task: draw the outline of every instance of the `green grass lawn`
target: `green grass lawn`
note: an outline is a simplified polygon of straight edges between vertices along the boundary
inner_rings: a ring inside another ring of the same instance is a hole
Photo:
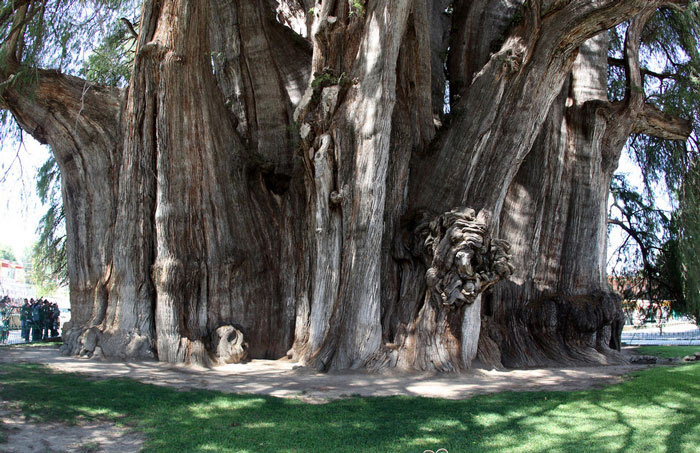
[[[621,384],[598,390],[571,392],[511,392],[480,396],[461,401],[408,397],[352,398],[321,404],[307,404],[297,400],[258,396],[226,394],[210,391],[182,391],[121,379],[97,380],[66,373],[56,373],[37,365],[0,365],[0,398],[21,409],[24,414],[37,421],[59,421],[74,423],[87,419],[103,419],[134,427],[146,434],[145,451],[182,452],[420,452],[444,448],[451,452],[563,452],[696,452],[700,443],[700,362],[673,367],[659,367],[637,373]]]
[[[700,352],[700,346],[641,346],[636,349],[639,354],[648,355],[652,355],[665,358],[670,358],[683,357],[689,355],[693,355],[694,352]]]
[[[54,347],[58,348],[64,344],[60,339],[60,337],[56,337],[51,339],[50,341],[44,341],[40,340],[27,343],[9,344],[0,344],[0,349],[7,348],[16,348],[39,347]]]

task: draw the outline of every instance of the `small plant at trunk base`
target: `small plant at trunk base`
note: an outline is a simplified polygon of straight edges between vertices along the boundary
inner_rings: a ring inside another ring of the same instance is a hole
[[[316,89],[320,89],[334,85],[340,85],[345,81],[349,82],[344,72],[337,76],[333,70],[328,68],[324,68],[322,72],[314,72],[314,78],[311,83],[312,88]]]

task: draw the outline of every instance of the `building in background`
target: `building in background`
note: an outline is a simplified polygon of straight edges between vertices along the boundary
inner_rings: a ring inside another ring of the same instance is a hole
[[[4,296],[8,296],[12,299],[22,299],[35,297],[35,291],[32,285],[28,281],[25,267],[20,263],[2,259],[0,261],[0,297]]]

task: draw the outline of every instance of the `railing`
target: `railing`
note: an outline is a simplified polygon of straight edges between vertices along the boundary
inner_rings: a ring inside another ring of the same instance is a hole
[[[18,330],[8,330],[6,336],[4,333],[0,334],[0,344],[7,344],[9,345],[26,343],[24,339],[21,335],[21,330],[17,329]]]
[[[622,334],[622,342],[632,345],[653,344],[696,345],[700,345],[700,329],[696,326],[687,323],[669,322],[670,323],[654,324],[648,324],[641,328],[633,330],[625,330]]]

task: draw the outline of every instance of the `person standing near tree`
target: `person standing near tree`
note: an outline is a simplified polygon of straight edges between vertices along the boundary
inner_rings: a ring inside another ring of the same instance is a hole
[[[4,344],[7,342],[9,327],[9,320],[10,308],[8,305],[9,298],[6,295],[0,302],[0,343]]]
[[[32,329],[31,334],[32,341],[39,341],[41,338],[41,331],[42,327],[41,318],[41,305],[40,300],[36,300],[36,301],[32,298],[30,302],[31,304],[31,313],[32,317],[31,326]]]
[[[31,307],[28,300],[25,298],[23,304],[20,309],[21,333],[21,335],[25,342],[29,342],[30,327],[31,317]]]
[[[60,320],[59,322],[60,314],[60,310],[57,303],[51,303],[51,315],[50,328],[51,332],[50,333],[51,337],[56,337],[59,335],[58,331]]]
[[[41,340],[47,340],[50,336],[50,330],[52,322],[52,308],[48,300],[44,299],[41,306],[41,329],[42,335]]]

